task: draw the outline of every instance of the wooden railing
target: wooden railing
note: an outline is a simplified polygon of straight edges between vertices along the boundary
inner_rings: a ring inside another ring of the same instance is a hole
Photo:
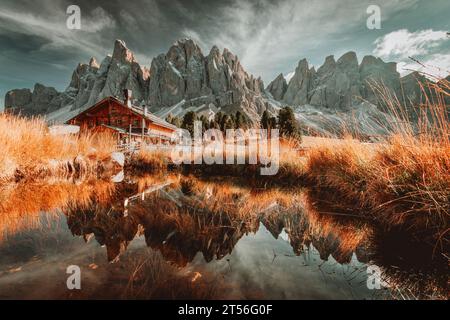
[[[117,144],[116,149],[116,151],[126,153],[133,153],[138,152],[143,149],[147,150],[152,151],[152,150],[157,151],[165,150],[166,151],[170,150],[174,147],[170,145],[158,144],[149,144],[143,143],[139,141],[133,141],[135,142],[127,143],[121,143]]]
[[[139,142],[133,141],[135,142],[127,143],[119,143],[116,148],[117,151],[119,152],[128,153],[132,153],[140,151],[141,147],[142,147],[141,142]]]

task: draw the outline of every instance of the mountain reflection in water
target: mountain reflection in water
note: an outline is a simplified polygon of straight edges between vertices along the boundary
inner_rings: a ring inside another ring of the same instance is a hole
[[[308,191],[260,190],[222,181],[201,181],[191,176],[144,176],[140,177],[127,177],[120,183],[97,180],[88,180],[76,185],[66,181],[56,181],[50,184],[17,186],[0,190],[0,229],[2,237],[0,245],[0,297],[16,297],[17,292],[7,291],[23,281],[17,274],[27,272],[27,278],[40,276],[39,268],[48,268],[48,261],[60,262],[62,269],[65,262],[86,264],[93,259],[98,263],[90,263],[89,276],[95,278],[96,290],[86,290],[83,295],[68,294],[64,288],[46,290],[55,292],[50,297],[78,297],[149,298],[153,297],[192,298],[204,297],[237,298],[359,298],[399,298],[393,290],[368,290],[366,268],[380,255],[374,241],[376,231],[366,221],[347,216],[320,213],[317,202]],[[187,289],[175,294],[156,279],[134,279],[136,273],[151,259],[151,268],[167,269],[188,279]],[[418,288],[423,291],[433,288],[442,281],[433,279]],[[409,290],[401,293],[400,298],[415,297],[423,293]],[[92,237],[100,245],[106,247],[106,258],[99,262],[103,248],[93,247]],[[393,285],[410,287],[407,278],[396,284],[394,276]],[[114,279],[116,284],[114,288],[101,289]],[[58,233],[53,240],[47,242],[48,233]],[[30,264],[36,264],[36,259],[47,263],[33,268]],[[101,271],[108,273],[108,279],[95,275]],[[83,250],[82,243],[73,241],[80,238],[87,242]],[[63,270],[56,283],[67,276]],[[24,245],[24,239],[31,239],[33,243]],[[116,280],[124,274],[125,282]],[[139,290],[135,288],[137,280],[140,284]],[[28,246],[42,246],[31,250]],[[19,269],[22,262],[26,268]],[[151,293],[146,287],[152,285]]]

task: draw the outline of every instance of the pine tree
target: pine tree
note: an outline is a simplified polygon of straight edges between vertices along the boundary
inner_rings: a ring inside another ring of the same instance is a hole
[[[245,118],[243,114],[239,111],[237,111],[235,115],[235,128],[237,129],[246,127],[245,126]]]
[[[183,120],[181,126],[181,128],[188,130],[193,137],[194,129],[194,123],[197,119],[197,116],[195,112],[191,111],[189,111],[184,115]]]
[[[233,129],[235,125],[233,120],[230,116],[225,114],[226,115],[223,115],[221,119],[220,126],[221,130],[225,132],[228,129]]]
[[[173,116],[170,112],[169,114],[165,120],[169,123],[177,127],[181,127],[182,121],[179,117],[175,116]]]
[[[172,124],[177,127],[180,128],[182,124],[182,119],[179,117],[177,116],[173,118]]]
[[[261,128],[266,129],[268,129],[270,124],[269,122],[270,120],[270,116],[268,111],[266,110],[264,110],[264,111],[261,118],[260,124]]]
[[[276,129],[277,127],[277,121],[276,117],[273,117],[273,116],[269,118],[269,125],[268,129]]]
[[[211,129],[215,129],[220,130],[220,125],[214,120],[216,119],[212,119],[210,122],[209,127]]]
[[[216,123],[220,125],[222,123],[222,119],[225,115],[222,111],[218,111],[220,112],[217,112],[214,119]]]
[[[199,120],[202,122],[202,132],[204,132],[210,128],[210,123],[206,116],[205,115],[201,115]]]
[[[279,111],[278,120],[278,126],[280,131],[280,135],[284,137],[288,137],[296,139],[301,141],[301,132],[300,127],[296,119],[292,109],[289,107],[284,107]]]

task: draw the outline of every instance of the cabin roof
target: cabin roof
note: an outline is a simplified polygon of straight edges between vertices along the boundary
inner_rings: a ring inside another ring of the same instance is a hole
[[[114,97],[110,96],[106,97],[93,105],[82,111],[76,115],[67,120],[66,123],[91,110],[103,104],[108,101],[112,101],[133,112],[133,113],[161,126],[170,129],[175,130],[179,129],[177,127],[158,117],[149,112],[145,112],[143,108],[136,106],[132,106],[134,105],[129,106],[125,104],[121,101]]]

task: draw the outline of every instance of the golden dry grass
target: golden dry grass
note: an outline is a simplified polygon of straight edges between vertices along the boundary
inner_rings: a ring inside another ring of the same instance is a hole
[[[445,99],[447,94],[444,87],[449,83],[444,81],[439,85],[432,85],[433,97],[420,106],[420,113],[417,127],[408,121],[406,109],[396,98],[389,95],[383,86],[375,87],[383,98],[387,106],[399,121],[393,125],[393,133],[377,144],[365,144],[349,139],[340,145],[330,144],[311,149],[307,156],[306,170],[309,177],[319,186],[337,191],[347,200],[359,206],[369,208],[368,212],[387,225],[402,225],[419,230],[431,230],[437,238],[441,239],[448,230],[448,221],[450,210],[450,126],[448,116],[448,106]]]
[[[388,225],[403,225],[417,229],[431,230],[438,239],[448,232],[448,217],[450,209],[450,153],[448,107],[449,83],[444,80],[436,84],[429,84],[424,92],[431,92],[422,105],[416,106],[418,123],[413,125],[409,120],[412,113],[385,87],[374,85],[374,89],[383,101],[385,106],[398,121],[388,124],[392,133],[376,143],[364,143],[350,136],[339,140],[334,139],[316,138],[312,141],[306,137],[300,147],[293,141],[282,140],[280,144],[280,169],[275,176],[259,176],[259,165],[188,165],[180,166],[188,172],[196,174],[245,177],[250,183],[263,182],[265,186],[273,185],[294,186],[311,184],[320,187],[330,189],[339,194],[341,198],[359,208],[364,208],[367,215]],[[130,162],[133,168],[148,171],[165,171],[170,165],[170,151],[144,150],[134,155]],[[246,159],[256,150],[246,150]]]
[[[132,155],[127,163],[127,167],[131,168],[133,170],[149,172],[166,171],[170,162],[170,152],[165,150],[161,150],[149,148],[143,148],[136,153]]]
[[[18,170],[24,173],[36,171],[37,168],[48,166],[53,161],[65,161],[72,160],[79,155],[86,156],[92,156],[98,159],[102,159],[111,153],[115,148],[114,140],[110,136],[102,135],[83,134],[79,135],[61,135],[57,136],[49,134],[48,128],[44,120],[39,118],[35,118],[29,119],[8,114],[0,114],[0,143],[1,147],[0,158],[0,182],[9,178]]]

